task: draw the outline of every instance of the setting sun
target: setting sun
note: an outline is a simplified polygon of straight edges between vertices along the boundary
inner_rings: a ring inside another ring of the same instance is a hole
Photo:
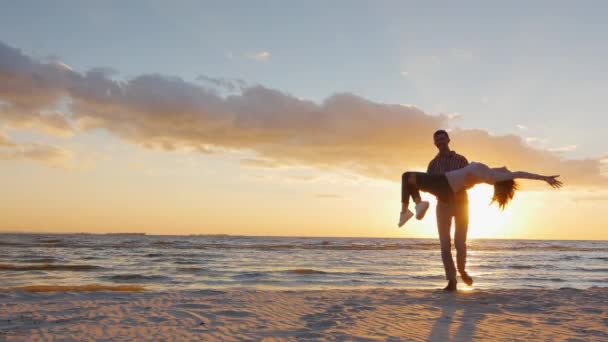
[[[508,238],[512,236],[510,226],[513,220],[512,209],[513,203],[510,203],[502,212],[496,204],[497,203],[490,204],[493,192],[493,187],[489,185],[478,185],[468,191],[469,201],[469,211],[475,215],[470,215],[469,220],[469,229],[468,234],[469,238]]]

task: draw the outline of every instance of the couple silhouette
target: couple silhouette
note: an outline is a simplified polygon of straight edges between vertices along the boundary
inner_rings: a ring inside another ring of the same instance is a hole
[[[470,162],[463,156],[450,149],[450,138],[446,130],[438,130],[433,135],[434,144],[439,151],[435,158],[428,165],[427,172],[414,172],[410,171],[402,173],[401,196],[402,206],[398,226],[402,226],[414,216],[419,220],[423,218],[429,208],[429,202],[421,200],[420,191],[431,193],[437,198],[436,216],[441,248],[442,259],[448,284],[443,290],[452,291],[457,290],[456,269],[451,253],[451,241],[450,232],[453,217],[455,222],[455,228],[454,241],[457,252],[457,268],[463,281],[469,286],[473,284],[473,280],[466,271],[466,243],[468,227],[468,197],[466,191],[476,185],[483,183],[493,185],[494,189],[492,200],[502,209],[511,201],[517,189],[516,179],[527,179],[544,181],[554,188],[559,188],[563,185],[561,181],[557,180],[558,175],[548,176],[522,171],[512,171],[505,167],[492,168],[480,162]],[[408,208],[410,197],[415,204],[415,213]]]

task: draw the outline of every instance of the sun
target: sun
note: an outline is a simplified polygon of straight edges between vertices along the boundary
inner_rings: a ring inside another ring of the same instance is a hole
[[[512,212],[509,205],[502,212],[495,203],[490,206],[490,202],[493,194],[493,187],[489,185],[481,184],[467,191],[469,198],[469,223],[468,238],[509,238],[512,233],[511,229],[513,221]]]

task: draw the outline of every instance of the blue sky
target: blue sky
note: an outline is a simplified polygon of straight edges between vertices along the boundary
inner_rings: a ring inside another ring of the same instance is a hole
[[[447,4],[436,2],[421,4],[396,1],[337,1],[327,2],[241,1],[201,2],[197,1],[159,2],[18,1],[2,7],[0,30],[4,42],[41,56],[55,55],[80,71],[95,67],[111,67],[125,77],[146,73],[160,73],[193,79],[201,73],[213,77],[240,78],[318,101],[336,92],[352,92],[375,101],[413,104],[431,113],[456,112],[463,114],[460,124],[467,127],[479,126],[499,133],[516,132],[516,123],[528,126],[538,135],[556,145],[580,144],[579,155],[601,153],[595,145],[601,142],[599,126],[607,124],[603,114],[608,106],[605,97],[608,49],[605,43],[605,2],[511,2],[507,5],[482,1]],[[244,56],[264,51],[271,53],[269,61],[259,63]],[[590,127],[582,122],[586,119],[601,124]]]
[[[498,134],[513,133],[521,135],[546,148],[566,148],[568,158],[597,157],[603,153],[603,128],[607,126],[608,101],[605,96],[608,52],[604,37],[608,27],[604,19],[607,5],[603,2],[512,2],[501,4],[482,1],[447,4],[438,2],[365,1],[299,2],[267,1],[226,1],[216,2],[180,1],[177,5],[162,1],[52,2],[20,1],[4,7],[0,17],[0,31],[4,42],[39,57],[55,56],[81,72],[97,66],[117,70],[117,77],[129,78],[146,73],[173,75],[192,81],[201,74],[211,77],[238,78],[319,102],[336,92],[351,92],[377,102],[412,104],[431,114],[458,113],[462,116],[453,125],[469,128],[478,127]],[[261,62],[250,57],[266,52],[270,58]]]
[[[180,213],[191,204],[218,202],[216,212],[231,211],[234,197],[248,193],[247,201],[261,207],[238,209],[261,213],[264,200],[283,206],[286,221],[276,220],[277,230],[305,205],[317,205],[329,214],[318,219],[327,220],[333,212],[356,211],[369,205],[368,198],[375,198],[376,208],[362,210],[370,215],[361,227],[384,226],[392,216],[385,212],[398,191],[396,186],[373,182],[367,195],[359,197],[361,183],[340,184],[343,175],[285,168],[251,170],[239,158],[262,158],[256,163],[272,162],[288,164],[294,152],[304,168],[321,166],[328,161],[316,157],[349,148],[335,158],[336,165],[366,176],[383,172],[389,162],[391,175],[403,165],[421,167],[436,153],[430,138],[438,114],[450,115],[449,127],[465,129],[451,145],[487,162],[506,163],[513,161],[519,167],[546,168],[569,174],[578,185],[603,184],[596,166],[608,161],[605,140],[608,80],[608,48],[606,41],[608,5],[599,1],[563,2],[555,1],[513,2],[463,1],[459,3],[386,1],[181,1],[174,3],[163,1],[16,1],[2,7],[0,23],[0,52],[9,53],[15,48],[43,63],[58,60],[70,66],[80,78],[91,68],[115,69],[114,79],[132,80],[143,74],[178,76],[189,84],[151,78],[141,82],[151,91],[133,99],[154,102],[153,91],[191,90],[201,74],[211,78],[236,79],[266,87],[225,103],[221,110],[230,111],[235,103],[244,103],[246,108],[224,135],[206,129],[217,122],[205,121],[216,100],[193,107],[202,124],[193,119],[191,127],[180,127],[186,120],[170,110],[155,116],[151,106],[143,110],[111,102],[123,116],[96,110],[96,101],[85,101],[96,118],[107,119],[106,126],[98,130],[73,130],[68,138],[29,129],[27,125],[50,125],[35,113],[0,113],[8,124],[0,139],[13,141],[4,172],[5,182],[19,184],[22,177],[48,178],[46,191],[13,189],[15,194],[27,193],[33,196],[13,205],[25,208],[31,203],[46,209],[48,197],[66,186],[65,201],[78,203],[95,197],[85,191],[88,185],[103,194],[106,189],[93,186],[101,179],[137,185],[137,196],[162,202],[168,192],[178,197],[188,189],[183,205],[166,211]],[[210,142],[222,147],[238,146],[236,154],[221,155],[156,153],[140,147],[164,131],[174,143]],[[23,158],[49,157],[61,158],[72,154],[76,164],[90,157],[96,165],[82,175],[67,174],[57,183],[59,172],[22,164]],[[330,105],[313,107],[324,127],[301,119],[308,105],[273,93],[272,89],[320,104],[335,93],[353,93],[370,102],[353,97],[331,98]],[[542,153],[518,145],[520,140],[480,136],[472,128],[497,135],[516,134]],[[191,99],[177,91],[165,97],[167,109],[178,108],[180,99]],[[118,216],[101,201],[89,207],[100,217]],[[396,114],[393,107],[376,104],[410,104],[432,116],[420,116],[411,107]],[[605,204],[605,192],[585,205],[588,211]],[[318,176],[315,181],[298,180],[289,173],[302,171]],[[47,214],[62,220],[72,208],[67,205]],[[369,121],[365,110],[371,103],[378,111],[378,122]],[[198,178],[199,169],[217,173],[223,179]],[[199,208],[192,207],[187,222],[200,222]],[[143,135],[131,135],[121,130],[123,124],[139,129]],[[59,94],[73,91],[51,77]],[[287,136],[270,147],[263,144],[265,138]],[[14,94],[9,84],[0,94],[9,102]],[[29,89],[17,88],[21,97],[36,100]],[[11,76],[31,78],[0,63]],[[238,139],[256,137],[263,139],[246,146]],[[306,153],[306,140],[328,143],[315,145]],[[227,220],[225,226],[243,227],[243,222]],[[91,85],[102,87],[106,80],[89,79]],[[573,164],[552,159],[555,154],[563,159],[578,159]],[[417,148],[418,155],[408,160],[411,145]],[[423,128],[407,136],[408,125]],[[291,194],[309,192],[308,197],[293,199]],[[159,210],[151,205],[139,208],[144,212]],[[14,222],[25,222],[28,216],[14,216]],[[42,149],[25,157],[20,151]],[[140,171],[152,179],[143,183]],[[567,209],[573,204],[567,199],[561,205]],[[480,206],[485,204],[485,194],[480,195]],[[336,227],[353,224],[335,221]],[[327,198],[340,198],[332,206]],[[589,213],[581,211],[572,221]],[[251,123],[249,133],[240,130]],[[116,206],[124,209],[132,200]],[[213,188],[216,193],[199,191]]]

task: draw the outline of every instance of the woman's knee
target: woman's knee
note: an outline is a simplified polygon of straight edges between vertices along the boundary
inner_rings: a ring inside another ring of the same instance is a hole
[[[404,182],[406,184],[416,185],[417,178],[416,176],[416,172],[407,171],[402,174],[402,182]]]

